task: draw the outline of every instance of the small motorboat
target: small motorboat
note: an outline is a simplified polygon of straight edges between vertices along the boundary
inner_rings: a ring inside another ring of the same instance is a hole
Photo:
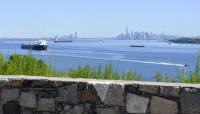
[[[145,47],[145,45],[130,45],[130,47]]]

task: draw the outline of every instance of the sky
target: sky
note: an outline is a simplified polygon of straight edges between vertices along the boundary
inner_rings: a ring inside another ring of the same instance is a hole
[[[137,31],[151,32],[159,34],[167,34],[185,36],[193,36],[200,35],[200,0],[0,0],[0,37],[22,37],[26,38],[33,37],[48,37],[58,35],[66,35],[72,33],[77,32],[79,37],[113,37],[125,31],[125,27],[129,27],[130,30]]]

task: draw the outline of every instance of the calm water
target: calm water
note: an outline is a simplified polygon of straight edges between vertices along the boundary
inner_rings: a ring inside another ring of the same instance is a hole
[[[160,71],[164,73],[168,72],[174,76],[176,75],[175,68],[183,69],[185,64],[189,65],[190,69],[194,68],[195,63],[197,54],[200,49],[200,45],[182,44],[173,44],[169,45],[168,43],[155,41],[148,41],[114,40],[89,40],[75,41],[71,43],[54,43],[50,41],[48,42],[49,46],[47,51],[34,51],[24,50],[20,49],[20,44],[25,41],[12,41],[0,40],[0,52],[7,56],[14,53],[23,54],[31,54],[36,57],[44,60],[49,63],[55,68],[59,70],[65,70],[71,68],[69,67],[76,68],[80,64],[84,65],[89,63],[92,67],[102,65],[102,67],[111,60],[115,69],[116,68],[121,72],[130,69],[133,71],[136,70],[140,74],[141,74],[143,79],[148,80],[153,80],[153,76],[156,71]],[[145,44],[145,48],[128,47],[132,44],[141,45]]]

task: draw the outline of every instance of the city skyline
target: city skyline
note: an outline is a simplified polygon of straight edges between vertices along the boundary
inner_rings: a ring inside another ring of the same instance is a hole
[[[32,0],[28,1],[24,0],[15,1],[8,0],[4,1],[0,1],[0,37],[38,37],[60,35],[68,34],[72,33],[77,32],[80,37],[114,37],[118,35],[123,32],[125,27],[129,27],[134,31],[138,31],[151,32],[157,34],[165,34],[183,36],[200,36],[200,22],[199,24],[200,16],[200,7],[198,7],[200,1],[194,0],[189,1],[175,0],[177,1],[171,0],[165,1],[153,0],[149,1],[145,0],[135,1],[130,0],[118,1],[111,0],[109,1],[105,0],[97,1],[87,0],[83,1],[79,0],[68,1],[62,0],[55,1],[43,0]]]

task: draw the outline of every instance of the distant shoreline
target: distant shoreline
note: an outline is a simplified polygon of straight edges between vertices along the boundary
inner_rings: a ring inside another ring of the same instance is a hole
[[[178,38],[180,39],[175,39],[169,40],[169,42],[183,44],[200,44],[200,39],[196,38]]]

